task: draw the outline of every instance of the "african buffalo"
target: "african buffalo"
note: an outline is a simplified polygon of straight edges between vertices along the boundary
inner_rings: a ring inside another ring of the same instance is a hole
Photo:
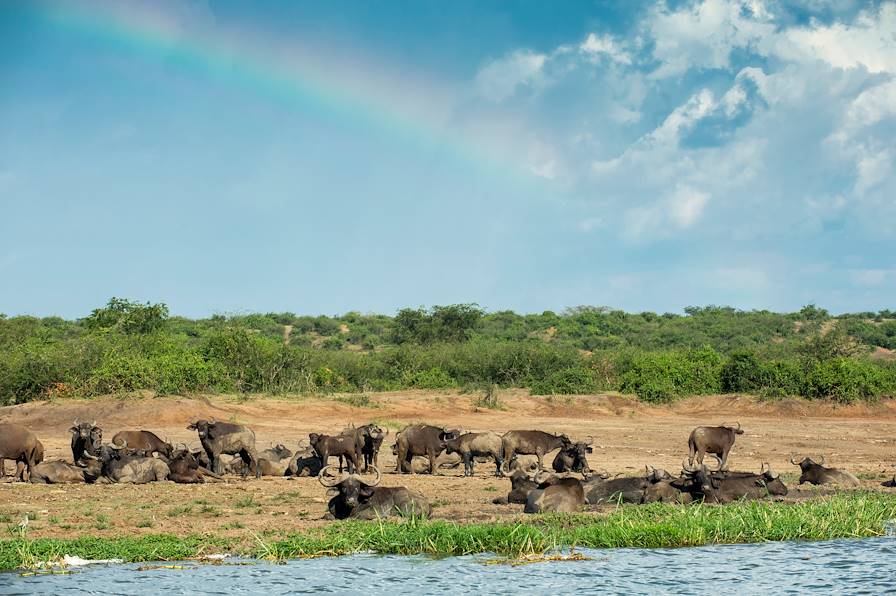
[[[23,481],[27,481],[34,467],[43,460],[44,450],[43,446],[34,434],[23,426],[9,423],[0,424],[0,465],[6,458],[22,464],[21,469],[17,471],[18,478]],[[5,471],[0,466],[0,476]]]
[[[144,430],[125,430],[115,434],[112,439],[113,444],[120,447],[126,444],[130,449],[142,451],[148,454],[157,453],[167,458],[171,458],[173,449],[171,444],[163,440],[152,432]]]
[[[634,477],[621,477],[609,478],[608,473],[600,476],[591,476],[583,485],[587,502],[593,505],[603,503],[641,503],[646,490],[652,483],[650,478],[644,476]]]
[[[287,471],[287,475],[296,477],[305,476],[317,476],[323,467],[320,457],[314,449],[310,447],[299,448],[296,452],[290,462]]]
[[[355,437],[356,451],[364,465],[364,471],[366,472],[370,465],[378,465],[378,454],[384,440],[388,433],[378,426],[374,424],[367,424],[359,427],[349,426],[342,431],[342,435]],[[342,464],[342,459],[340,459],[340,467]]]
[[[568,448],[572,443],[566,435],[554,435],[546,432],[535,430],[515,430],[507,432],[502,438],[504,461],[509,463],[517,455],[523,454],[528,455],[536,455],[538,462],[538,470],[544,470],[543,459],[544,455],[554,450]]]
[[[257,454],[260,459],[265,459],[271,462],[278,462],[285,459],[291,459],[293,455],[292,451],[287,448],[282,444],[278,444],[269,449],[265,449]]]
[[[483,432],[479,433],[466,433],[457,437],[444,432],[441,437],[444,442],[446,454],[456,453],[461,456],[464,464],[464,476],[473,476],[473,461],[476,456],[487,456],[492,458],[496,467],[495,476],[503,476],[502,470],[503,462],[503,445],[502,438],[494,432]]]
[[[157,458],[132,455],[127,455],[120,453],[124,448],[120,449],[114,446],[105,445],[100,448],[100,458],[102,462],[102,475],[114,482],[140,484],[156,481],[162,481],[167,479],[170,472],[169,466],[163,461]]]
[[[291,462],[287,460],[272,461],[265,458],[259,457],[257,463],[261,470],[261,475],[271,477],[280,477],[285,475]],[[249,471],[246,463],[241,458],[235,458],[225,466],[225,470],[229,473],[239,475],[245,475]]]
[[[414,456],[426,456],[429,461],[429,473],[434,475],[437,469],[436,458],[445,448],[445,438],[453,438],[459,433],[455,431],[447,432],[442,428],[421,424],[417,424],[406,427],[397,435],[394,450],[397,457],[395,470],[399,473],[405,473],[405,462],[409,464]]]
[[[324,467],[328,464],[329,457],[334,456],[340,457],[340,472],[342,469],[342,458],[344,457],[347,461],[347,465],[349,473],[354,473],[359,469],[358,458],[360,451],[357,442],[357,438],[353,435],[324,435],[312,432],[309,436],[310,445],[319,456]]]
[[[205,476],[220,479],[220,476],[212,472],[200,463],[191,451],[185,447],[174,450],[168,462],[169,470],[168,479],[176,483],[182,483],[189,484],[205,482]]]
[[[82,483],[93,483],[102,475],[102,463],[97,460],[88,460],[83,466],[70,464],[63,461],[42,462],[36,465],[31,474],[30,483],[51,484]]]
[[[190,430],[196,430],[199,436],[200,441],[207,454],[210,464],[210,470],[221,475],[223,467],[220,458],[221,454],[239,455],[248,466],[247,471],[254,469],[257,478],[261,478],[261,469],[256,464],[258,459],[255,447],[255,433],[246,426],[223,422],[216,422],[214,419],[210,421],[204,420],[198,420],[186,428]]]
[[[715,454],[721,456],[721,470],[727,469],[727,461],[729,453],[735,441],[737,435],[744,434],[738,421],[737,427],[721,426],[714,427],[702,426],[695,428],[689,436],[689,465],[693,465],[696,456],[697,463],[702,465],[706,453]]]
[[[392,515],[429,517],[432,508],[422,493],[403,487],[381,487],[377,486],[381,478],[380,472],[374,466],[372,469],[377,478],[371,483],[364,483],[357,474],[342,474],[332,477],[328,473],[336,466],[327,466],[321,472],[318,478],[322,485],[330,489],[327,494],[332,497],[328,503],[329,513],[336,519],[360,519],[367,520],[384,518]]]
[[[511,482],[511,489],[508,493],[506,498],[502,496],[491,501],[495,504],[506,504],[510,503],[519,504],[525,504],[531,491],[538,488],[538,483],[533,480],[527,473],[520,469],[514,469],[509,477]]]
[[[692,466],[685,460],[682,464],[683,475],[689,478],[691,482],[686,490],[692,494],[694,500],[701,500],[708,503],[718,503],[722,504],[744,499],[759,499],[769,496],[782,496],[788,494],[788,489],[767,463],[763,464],[759,474],[744,472],[730,472],[722,470],[709,470],[706,465]],[[721,469],[721,459],[714,455],[718,461]]]
[[[524,513],[545,513],[549,512],[572,513],[578,512],[585,503],[584,489],[581,481],[575,478],[552,478],[540,484],[538,488],[530,491],[525,504]]]
[[[99,454],[99,450],[102,443],[102,429],[97,426],[95,422],[83,422],[76,419],[73,426],[68,430],[72,433],[71,447],[74,463],[78,463],[83,459],[97,458]]]
[[[552,467],[554,471],[559,473],[570,472],[578,472],[586,475],[591,472],[587,460],[587,454],[593,452],[591,445],[594,441],[590,436],[588,441],[572,443],[567,447],[562,448],[555,457],[552,463]]]
[[[856,487],[860,486],[860,481],[852,474],[846,471],[834,468],[825,467],[826,459],[822,456],[821,463],[817,463],[811,459],[807,457],[797,463],[792,455],[789,463],[800,467],[801,471],[801,475],[799,479],[799,484],[810,483],[814,485],[827,484],[836,484],[849,487]]]

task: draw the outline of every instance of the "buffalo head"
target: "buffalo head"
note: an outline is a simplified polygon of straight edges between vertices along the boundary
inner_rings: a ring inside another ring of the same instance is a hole
[[[338,474],[332,473],[339,468],[336,466],[328,465],[321,470],[318,476],[319,483],[329,489],[328,494],[334,496],[340,495],[348,508],[354,508],[361,502],[365,501],[373,496],[374,490],[381,480],[381,474],[375,466],[370,466],[376,476],[372,483],[366,483],[362,481],[359,475],[345,472]]]

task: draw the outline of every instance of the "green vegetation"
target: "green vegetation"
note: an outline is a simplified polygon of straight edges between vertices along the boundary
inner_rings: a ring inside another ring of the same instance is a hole
[[[395,317],[352,313],[331,317],[278,313],[223,316],[194,320],[170,316],[165,304],[145,304],[114,298],[82,319],[70,322],[56,317],[0,316],[0,404],[147,390],[163,395],[208,392],[239,393],[249,400],[253,394],[348,394],[340,399],[356,407],[376,407],[368,392],[404,389],[452,389],[524,387],[539,395],[590,393],[613,391],[635,394],[646,401],[664,403],[688,395],[743,392],[772,397],[792,395],[850,402],[896,395],[896,360],[885,351],[896,348],[896,312],[833,315],[811,304],[798,312],[741,311],[726,307],[686,308],[684,314],[629,313],[605,308],[579,307],[562,312],[520,315],[510,311],[488,313],[471,304],[400,310]]]
[[[0,569],[11,569],[58,558],[65,554],[97,559],[119,558],[129,561],[186,559],[218,549],[277,560],[372,551],[382,554],[427,554],[437,556],[489,553],[512,557],[544,553],[552,549],[573,546],[597,548],[637,547],[652,548],[772,541],[873,537],[884,535],[887,525],[896,515],[896,496],[877,493],[843,493],[833,496],[794,504],[765,501],[740,502],[723,506],[654,504],[642,506],[621,506],[603,517],[589,514],[531,516],[513,523],[468,524],[418,520],[371,522],[339,522],[271,542],[257,536],[250,542],[210,537],[155,535],[115,539],[84,537],[73,539],[30,539],[21,531],[13,539],[0,541]]]

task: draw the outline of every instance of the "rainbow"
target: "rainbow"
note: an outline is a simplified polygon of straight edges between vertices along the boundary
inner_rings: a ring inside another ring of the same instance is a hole
[[[456,95],[456,90],[448,90],[438,81],[404,72],[390,72],[382,65],[354,57],[342,60],[295,40],[282,45],[249,32],[202,27],[185,30],[177,20],[153,7],[153,3],[130,3],[123,8],[97,3],[66,2],[30,5],[40,19],[60,31],[124,48],[148,60],[165,60],[194,71],[200,75],[223,80],[303,110],[334,116],[342,123],[360,131],[371,131],[394,143],[461,161],[483,171],[500,171],[517,176],[526,171],[520,162],[507,157],[512,152],[490,142],[488,135],[477,135],[453,122],[453,104],[444,98]]]

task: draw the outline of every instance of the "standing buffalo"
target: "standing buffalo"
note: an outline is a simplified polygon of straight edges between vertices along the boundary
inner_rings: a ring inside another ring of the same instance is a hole
[[[743,472],[728,472],[720,469],[713,471],[709,470],[705,465],[692,466],[687,462],[682,462],[683,473],[691,482],[687,489],[692,495],[695,500],[702,500],[708,503],[718,503],[722,504],[744,499],[759,499],[769,496],[782,496],[788,494],[788,489],[767,463],[763,464],[759,474]],[[721,469],[721,459],[717,458]]]
[[[457,453],[462,457],[464,465],[464,476],[473,476],[473,461],[476,456],[487,456],[493,458],[496,467],[495,476],[503,476],[502,470],[503,462],[503,445],[502,438],[494,432],[483,432],[481,433],[466,433],[457,437],[444,432],[442,438],[444,442],[446,454]]]
[[[141,484],[156,481],[162,481],[167,479],[170,472],[169,466],[163,461],[157,458],[122,454],[126,447],[118,448],[106,445],[100,448],[100,458],[102,462],[102,474],[111,481],[121,483]]]
[[[113,444],[120,447],[126,445],[129,449],[142,451],[148,454],[157,453],[167,458],[171,458],[173,449],[171,444],[163,440],[153,433],[145,430],[127,430],[116,433],[111,440]]]
[[[591,445],[593,442],[593,438],[589,437],[587,442],[579,442],[573,443],[559,451],[552,462],[552,467],[554,471],[559,473],[570,472],[576,472],[585,475],[589,474],[591,470],[587,461],[587,454],[593,452]]]
[[[509,463],[516,455],[536,455],[538,462],[538,470],[544,470],[543,459],[544,455],[554,450],[568,448],[572,443],[566,435],[554,435],[546,432],[535,430],[513,430],[505,434],[502,439],[504,456],[504,461]]]
[[[736,436],[744,433],[738,421],[737,427],[721,426],[714,427],[702,426],[695,428],[689,436],[689,465],[693,466],[696,455],[697,463],[702,465],[705,453],[715,454],[721,457],[721,470],[727,469],[727,461],[729,453],[735,441]]]
[[[374,424],[367,424],[356,428],[352,425],[343,430],[342,435],[355,437],[356,452],[364,465],[365,473],[371,465],[378,466],[378,454],[384,440],[388,433],[378,426]],[[340,458],[340,467],[343,461]]]
[[[76,419],[73,426],[69,430],[72,434],[71,447],[74,463],[78,463],[83,459],[88,458],[97,458],[99,455],[99,450],[102,443],[102,429],[97,426],[95,422],[83,422]]]
[[[562,478],[553,477],[540,484],[539,487],[529,492],[524,510],[525,513],[546,513],[550,512],[565,513],[576,513],[585,503],[584,489],[581,481],[575,478]]]
[[[98,460],[88,460],[83,466],[70,464],[63,461],[44,462],[37,464],[31,474],[31,483],[46,484],[94,483],[102,474],[102,463]]]
[[[35,466],[43,460],[44,451],[43,446],[34,434],[22,425],[6,423],[0,425],[0,476],[4,471],[2,465],[3,459],[9,459],[23,464],[18,474],[20,480],[27,481]]]
[[[384,518],[392,515],[429,517],[432,508],[422,493],[403,487],[377,487],[381,478],[380,472],[374,467],[372,469],[377,478],[370,484],[363,482],[357,474],[341,474],[332,478],[328,474],[335,466],[326,466],[318,477],[322,485],[329,489],[328,494],[332,497],[328,503],[328,510],[335,519],[359,519],[368,520]]]
[[[405,463],[409,469],[411,460],[415,456],[426,456],[429,461],[429,473],[434,475],[437,469],[436,458],[445,448],[445,440],[453,438],[459,433],[455,431],[447,432],[442,428],[421,424],[415,424],[407,427],[397,435],[394,451],[397,457],[396,468],[397,473],[405,473]]]
[[[854,487],[860,486],[860,481],[852,473],[834,468],[830,468],[823,466],[826,462],[824,455],[821,459],[821,463],[817,463],[808,457],[798,462],[791,455],[790,463],[800,467],[801,471],[801,475],[799,479],[799,484],[810,483],[814,485],[827,484],[838,484],[843,486]]]
[[[254,467],[257,478],[261,477],[261,470],[257,463],[258,458],[255,447],[255,433],[246,426],[223,422],[199,420],[187,427],[188,430],[197,430],[200,441],[208,456],[211,470],[218,474],[222,474],[222,463],[220,459],[221,454],[239,455],[248,466],[247,471],[251,471]]]
[[[323,466],[327,466],[329,457],[337,455],[340,459],[340,464],[339,469],[342,470],[342,458],[344,457],[347,461],[347,465],[349,473],[354,473],[359,469],[358,460],[359,450],[357,439],[354,435],[338,435],[334,436],[315,433],[311,433],[309,436],[310,445],[319,456]]]

